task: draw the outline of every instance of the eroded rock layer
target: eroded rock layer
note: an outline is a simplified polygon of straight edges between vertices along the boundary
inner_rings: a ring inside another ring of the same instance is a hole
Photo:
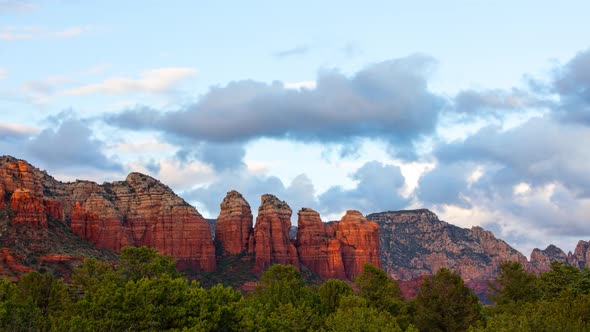
[[[47,228],[48,217],[70,227],[73,233],[86,240],[95,243],[97,247],[118,251],[126,245],[140,246],[144,245],[158,249],[163,254],[171,255],[178,261],[180,266],[191,266],[198,270],[211,271],[215,269],[215,251],[208,224],[198,211],[172,192],[171,189],[149,176],[138,173],[132,173],[123,181],[99,185],[89,181],[78,181],[71,183],[62,183],[30,165],[25,161],[6,156],[0,158],[0,208],[10,207],[11,212],[10,221],[21,224],[28,223]]]
[[[254,267],[254,271],[262,271],[272,264],[291,264],[298,267],[299,265],[296,248],[289,238],[289,233],[291,226],[290,218],[293,212],[286,202],[280,200],[273,195],[266,194],[261,196],[261,203],[253,233],[249,240],[249,252],[254,255],[255,262]]]
[[[335,233],[334,228],[327,225],[321,220],[319,213],[309,208],[303,208],[298,213],[298,227],[296,239],[296,243],[300,262],[322,278],[335,278],[342,279],[346,278],[346,274],[342,256],[341,244],[339,240],[335,238]]]
[[[248,251],[249,238],[252,233],[253,221],[253,217],[250,206],[239,192],[231,190],[225,197],[220,206],[221,210],[216,222],[215,231],[215,238],[222,251],[231,254],[237,254]]]

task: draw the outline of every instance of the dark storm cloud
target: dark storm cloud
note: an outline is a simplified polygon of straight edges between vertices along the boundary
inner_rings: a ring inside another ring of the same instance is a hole
[[[94,138],[92,131],[87,124],[80,120],[71,118],[63,121],[57,129],[49,128],[45,129],[37,136],[26,143],[25,148],[26,152],[33,158],[40,161],[45,165],[54,167],[67,168],[73,168],[77,167],[107,170],[122,170],[122,166],[118,162],[111,160],[102,153],[103,142]]]
[[[296,222],[296,213],[300,208],[305,207],[317,208],[317,202],[315,196],[315,190],[312,182],[306,175],[302,174],[294,178],[289,185],[285,185],[279,178],[272,176],[258,176],[242,172],[223,172],[220,176],[214,183],[205,187],[199,188],[182,193],[182,197],[188,200],[197,201],[204,205],[211,214],[209,217],[215,218],[219,213],[219,206],[228,191],[232,190],[236,190],[242,194],[250,205],[255,215],[260,202],[260,198],[262,194],[270,193],[287,202],[294,212],[293,222]]]
[[[563,66],[555,69],[555,76],[552,84],[554,92],[558,94],[560,98],[559,115],[564,119],[568,121],[582,123],[590,126],[590,48],[579,53]]]
[[[310,48],[308,45],[300,45],[289,49],[280,51],[273,54],[275,57],[280,58],[284,58],[288,57],[295,56],[303,55],[309,52]]]
[[[152,110],[135,109],[109,116],[105,119],[109,124],[132,129],[156,129],[175,136],[196,141],[205,141],[221,143],[232,142],[243,142],[262,137],[312,142],[337,143],[347,142],[359,138],[374,138],[386,141],[397,156],[415,157],[413,143],[433,132],[436,127],[439,113],[445,102],[443,98],[429,91],[426,79],[436,63],[432,58],[424,55],[415,55],[379,63],[368,67],[349,77],[335,71],[323,71],[318,74],[316,89],[288,90],[279,81],[269,84],[252,81],[239,81],[230,83],[224,87],[214,87],[195,104],[175,112],[157,113]]]
[[[384,165],[376,161],[372,161],[365,164],[353,173],[351,178],[358,182],[355,188],[350,189],[346,189],[339,186],[332,187],[319,196],[319,204],[323,213],[338,213],[350,209],[356,209],[365,214],[389,210],[396,210],[405,207],[409,202],[409,200],[401,196],[398,191],[404,186],[405,181],[398,166]]]

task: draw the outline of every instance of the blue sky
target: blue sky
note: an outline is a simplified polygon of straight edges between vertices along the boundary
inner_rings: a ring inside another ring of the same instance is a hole
[[[590,187],[590,152],[585,148],[590,139],[590,56],[588,2],[520,1],[368,1],[364,2],[308,1],[218,1],[213,3],[194,1],[32,1],[0,0],[0,153],[26,159],[62,180],[89,179],[101,182],[123,179],[130,171],[143,171],[166,183],[207,217],[216,217],[223,195],[231,189],[241,190],[255,210],[261,194],[272,193],[287,201],[295,211],[305,206],[317,209],[325,220],[339,218],[346,209],[358,209],[366,214],[379,211],[423,207],[436,211],[443,220],[465,227],[481,225],[525,252],[553,243],[570,251],[579,239],[589,239]]]

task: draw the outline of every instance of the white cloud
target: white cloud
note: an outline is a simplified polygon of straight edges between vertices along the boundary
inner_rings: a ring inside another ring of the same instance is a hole
[[[8,73],[7,69],[0,67],[0,80],[2,80],[6,79]]]
[[[314,89],[316,86],[316,81],[312,80],[310,81],[290,82],[288,82],[284,84],[285,88],[290,89],[299,89],[303,88],[308,89]]]
[[[76,37],[80,35],[88,29],[88,27],[72,27],[59,30],[52,30],[46,27],[28,26],[23,27],[11,26],[5,26],[0,28],[0,40],[9,41],[40,39],[59,39]]]
[[[0,135],[3,133],[10,133],[14,135],[21,135],[23,136],[37,134],[39,131],[39,129],[32,127],[24,125],[16,124],[12,123],[0,122]]]
[[[194,76],[198,72],[194,69],[185,67],[169,67],[167,68],[162,68],[147,70],[141,73],[140,78],[137,79],[125,77],[119,77],[111,78],[99,83],[86,85],[68,90],[63,93],[66,95],[86,95],[98,93],[117,94],[121,94],[137,92],[160,93],[169,90],[174,86],[181,81]]]

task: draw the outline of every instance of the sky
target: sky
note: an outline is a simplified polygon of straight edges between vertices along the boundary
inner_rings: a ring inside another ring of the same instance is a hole
[[[210,219],[218,216],[220,203],[228,190],[240,190],[256,212],[262,194],[271,193],[288,202],[295,214],[302,206],[317,209],[325,221],[339,219],[348,208],[366,213],[427,207],[448,222],[461,227],[482,226],[529,256],[530,250],[554,244],[567,251],[573,250],[578,240],[590,240],[590,32],[590,2],[584,1],[310,1],[154,1],[0,0],[0,154],[24,159],[62,181],[87,179],[99,182],[123,180],[129,172],[140,171],[161,180]]]

